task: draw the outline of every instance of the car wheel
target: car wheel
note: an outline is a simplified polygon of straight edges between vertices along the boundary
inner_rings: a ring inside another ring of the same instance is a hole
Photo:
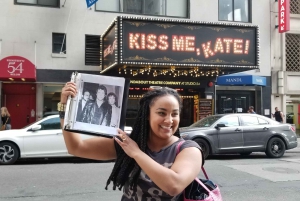
[[[12,143],[8,142],[1,142],[0,145],[0,164],[3,165],[9,165],[15,163],[16,161],[19,157],[19,151],[17,147],[17,146]]]
[[[207,158],[210,152],[209,144],[204,140],[202,139],[195,139],[195,143],[196,141],[201,148],[203,152],[204,156],[204,158]]]
[[[239,154],[242,156],[248,156],[253,152],[244,152]]]
[[[283,141],[279,138],[277,137],[273,137],[275,138],[271,138],[268,143],[266,151],[266,155],[269,157],[274,158],[279,158],[283,156],[285,152],[285,145]]]

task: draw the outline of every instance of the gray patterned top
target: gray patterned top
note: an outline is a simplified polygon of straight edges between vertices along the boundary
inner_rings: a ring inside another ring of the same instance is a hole
[[[176,196],[171,196],[163,191],[147,176],[143,170],[142,170],[138,180],[138,183],[136,188],[132,190],[129,187],[128,183],[126,183],[123,189],[124,194],[123,195],[121,201],[175,201],[179,200],[180,195]],[[179,142],[184,139],[179,139],[178,141],[167,147],[163,149],[158,152],[153,152],[147,148],[146,153],[154,160],[165,167],[171,168],[176,157],[176,149]],[[190,140],[186,140],[180,147],[180,151],[186,148],[191,147],[196,147],[201,150],[200,146],[195,142]],[[204,159],[202,159],[202,160],[204,164]]]

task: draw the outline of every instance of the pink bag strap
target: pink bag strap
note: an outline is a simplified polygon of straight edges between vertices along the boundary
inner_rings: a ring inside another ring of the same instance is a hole
[[[178,143],[176,151],[176,155],[178,155],[179,154],[181,145],[186,141],[182,141]],[[209,180],[208,176],[203,166],[201,168],[204,175],[207,180]],[[195,180],[199,183],[198,180],[200,179],[196,178]],[[202,183],[201,181],[200,183]]]

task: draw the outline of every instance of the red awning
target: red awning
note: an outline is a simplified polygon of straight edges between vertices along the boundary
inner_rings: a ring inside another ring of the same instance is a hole
[[[13,81],[36,81],[36,69],[34,64],[27,59],[23,57],[17,56],[8,56],[10,57],[6,57],[1,60],[0,61],[0,80],[4,81],[8,80]]]

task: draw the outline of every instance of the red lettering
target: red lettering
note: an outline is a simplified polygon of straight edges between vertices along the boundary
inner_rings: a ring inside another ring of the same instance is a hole
[[[172,38],[172,50],[175,51],[184,51],[184,41],[185,43],[184,39],[184,36],[180,36],[178,37],[177,35],[173,35]]]
[[[168,40],[167,42],[168,36],[166,35],[160,35],[158,39],[159,44],[158,47],[160,50],[164,50],[163,51],[168,49]]]
[[[140,49],[139,43],[137,42],[140,35],[139,33],[133,34],[134,33],[129,33],[129,48],[132,49]]]
[[[205,58],[208,58],[210,56],[214,56],[214,52],[212,51],[210,47],[211,45],[211,41],[210,41],[205,44],[204,42],[202,45],[203,50]]]

